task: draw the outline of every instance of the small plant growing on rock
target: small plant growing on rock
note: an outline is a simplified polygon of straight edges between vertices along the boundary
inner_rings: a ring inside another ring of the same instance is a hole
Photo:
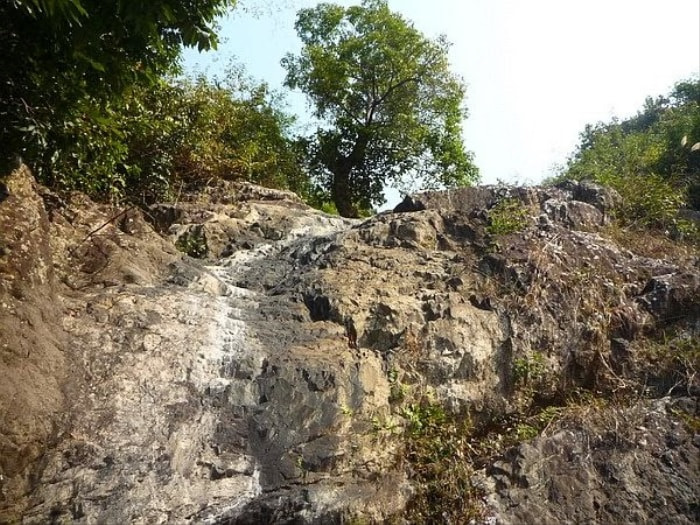
[[[396,369],[391,369],[388,373],[388,378],[390,386],[389,403],[394,404],[399,404],[405,400],[410,389],[409,386],[401,382],[399,378],[399,371]]]
[[[526,418],[517,424],[514,429],[514,436],[509,437],[516,442],[528,441],[538,436],[553,422],[560,418],[565,410],[563,407],[547,406],[536,413]]]
[[[438,403],[426,397],[417,402],[408,405],[403,409],[403,414],[407,421],[406,435],[406,458],[410,465],[416,491],[407,507],[407,517],[410,523],[420,524],[437,523],[468,523],[472,520],[484,518],[484,509],[480,501],[481,494],[471,481],[474,473],[470,457],[471,419],[450,414]]]
[[[396,433],[400,428],[396,421],[390,416],[386,417],[373,416],[370,421],[372,425],[373,432],[378,434],[382,433],[391,434]]]
[[[683,422],[683,423],[688,431],[696,434],[700,433],[700,418],[696,415],[690,413],[680,408],[671,408],[670,413]]]
[[[515,359],[513,363],[513,375],[514,383],[519,386],[531,386],[542,381],[546,372],[546,365],[544,357],[541,353],[536,352],[529,356]]]
[[[526,423],[521,423],[516,427],[515,432],[517,441],[521,442],[526,441],[533,439],[539,435],[540,429],[530,424]]]
[[[524,357],[515,359],[512,365],[512,379],[514,388],[515,400],[522,410],[530,411],[550,402],[557,397],[558,389],[555,376],[550,369],[545,356],[538,351]]]
[[[486,229],[492,236],[505,235],[521,231],[527,226],[527,210],[519,200],[511,198],[502,200],[495,205],[489,212],[488,216],[489,220],[489,224]]]
[[[175,244],[177,249],[191,257],[196,258],[204,258],[207,254],[207,244],[203,232],[194,230],[190,230],[178,237]]]

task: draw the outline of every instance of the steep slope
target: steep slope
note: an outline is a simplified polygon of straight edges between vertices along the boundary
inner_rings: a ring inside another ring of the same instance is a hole
[[[700,274],[697,249],[649,239],[633,251],[621,247],[608,221],[618,195],[586,183],[559,188],[478,188],[413,196],[395,210],[360,223],[327,216],[307,208],[292,194],[243,185],[229,185],[185,202],[153,206],[147,213],[96,206],[77,194],[59,197],[35,185],[25,169],[7,179],[0,204],[2,292],[0,373],[9,379],[0,389],[0,523],[279,523],[418,522],[563,523],[698,522],[698,434],[697,377],[700,322]],[[357,332],[357,349],[348,333]]]

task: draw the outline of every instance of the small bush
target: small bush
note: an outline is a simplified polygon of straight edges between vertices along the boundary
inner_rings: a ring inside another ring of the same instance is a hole
[[[616,216],[623,224],[657,228],[668,228],[677,222],[678,211],[685,201],[684,191],[678,189],[668,180],[654,174],[644,175],[628,176],[617,174],[607,174],[598,178],[597,182],[604,184],[618,191],[622,198],[622,202],[615,211]]]
[[[191,257],[200,259],[206,257],[208,249],[204,234],[201,230],[191,229],[184,233],[178,237],[175,244],[177,249]]]
[[[691,330],[687,334],[680,330],[677,334],[672,327],[655,337],[645,340],[638,351],[639,362],[643,364],[641,371],[642,377],[638,379],[650,387],[656,389],[659,395],[668,395],[674,391],[690,393],[699,386],[698,377],[700,370],[700,336]]]
[[[406,438],[406,456],[411,468],[416,491],[407,507],[407,517],[410,523],[421,524],[444,523],[468,523],[473,519],[483,518],[484,509],[480,499],[482,495],[472,482],[473,470],[469,455],[469,442],[471,435],[471,422],[468,417],[462,418],[446,413],[441,405],[428,399],[423,399],[404,408],[403,414],[407,421]]]
[[[504,199],[497,203],[488,213],[489,223],[486,230],[492,235],[505,235],[521,231],[527,226],[527,210],[518,199]]]
[[[547,370],[546,363],[544,357],[541,353],[535,352],[532,356],[515,359],[513,363],[513,375],[514,383],[519,386],[526,386],[536,384],[544,380]]]
[[[214,178],[245,180],[270,187],[285,188],[300,191],[304,177],[298,164],[294,144],[286,135],[292,120],[281,112],[274,97],[265,84],[256,85],[247,80],[224,87],[213,85],[201,78],[194,82],[185,81],[178,84],[178,98],[173,102],[180,122],[179,135],[172,140],[176,145],[174,152],[173,170],[177,177],[189,184],[202,185]]]

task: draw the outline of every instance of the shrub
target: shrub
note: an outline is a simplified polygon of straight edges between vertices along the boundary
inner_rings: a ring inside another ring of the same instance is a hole
[[[212,178],[243,179],[270,187],[287,188],[297,191],[303,186],[304,176],[297,161],[294,143],[288,137],[289,128],[293,121],[278,108],[277,103],[265,84],[255,85],[242,84],[219,87],[199,78],[196,82],[186,81],[179,84],[180,98],[174,102],[181,119],[181,129],[173,168],[179,179],[188,183],[201,184]]]
[[[175,243],[177,249],[191,257],[201,259],[206,257],[208,249],[206,238],[201,226],[190,229],[178,237]]]
[[[641,175],[628,175],[608,173],[598,177],[597,182],[611,187],[618,191],[622,198],[622,202],[615,211],[616,216],[624,224],[658,228],[667,228],[677,223],[678,210],[685,203],[684,191],[676,187],[668,180],[655,174]]]
[[[504,235],[521,231],[527,226],[527,210],[518,199],[506,199],[499,201],[488,213],[489,223],[486,230],[492,235]]]
[[[87,97],[70,113],[57,120],[41,119],[29,130],[37,147],[36,173],[42,182],[59,189],[80,190],[99,200],[128,198],[133,201],[151,202],[172,197],[174,188],[182,186],[196,190],[214,179],[241,179],[272,187],[291,189],[303,194],[306,189],[307,179],[298,162],[295,142],[288,136],[292,120],[279,109],[279,104],[264,84],[257,85],[249,81],[221,87],[204,79],[160,81],[148,89],[136,86],[124,92],[122,97],[106,102]]]
[[[700,208],[700,147],[695,145],[700,137],[700,83],[697,79],[678,83],[668,97],[648,98],[639,114],[624,120],[614,119],[610,122],[587,126],[581,136],[581,141],[559,179],[590,179],[615,188],[623,198],[623,203],[616,212],[617,219],[623,224],[662,229],[674,233],[697,235],[692,223],[677,219],[679,207]]]
[[[406,449],[407,459],[411,465],[416,490],[407,507],[407,517],[411,523],[421,524],[436,523],[468,523],[473,519],[483,518],[484,510],[480,499],[482,494],[471,481],[474,473],[470,459],[471,420],[467,417],[461,418],[447,413],[441,405],[429,399],[424,399],[404,407],[403,414],[407,421],[406,438]]]

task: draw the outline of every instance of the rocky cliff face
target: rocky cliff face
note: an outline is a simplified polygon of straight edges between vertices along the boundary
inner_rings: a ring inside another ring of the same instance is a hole
[[[700,272],[697,249],[656,239],[625,238],[608,223],[617,195],[586,183],[556,188],[478,188],[413,196],[391,212],[357,223],[307,209],[294,195],[245,185],[229,186],[182,203],[157,205],[146,211],[97,206],[78,194],[60,197],[36,185],[24,168],[5,180],[0,205],[0,523],[466,523],[621,523],[698,522],[698,383],[700,315]]]

